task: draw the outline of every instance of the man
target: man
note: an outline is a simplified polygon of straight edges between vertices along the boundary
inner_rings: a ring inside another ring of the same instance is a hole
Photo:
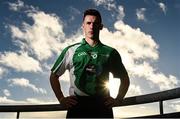
[[[67,108],[67,118],[113,118],[112,107],[117,106],[122,102],[125,95],[128,89],[129,85],[129,78],[126,69],[122,63],[121,58],[119,54],[115,49],[101,43],[99,37],[100,30],[103,28],[101,16],[97,10],[93,9],[89,9],[84,12],[82,27],[84,34],[85,38],[83,38],[81,43],[74,44],[65,48],[55,63],[51,71],[50,80],[52,88],[59,102]],[[121,83],[117,97],[115,99],[111,97],[109,91],[105,85],[108,80],[109,82],[109,75],[110,71],[114,77],[121,79]],[[67,68],[70,74],[70,88],[69,90],[70,96],[64,97],[63,93],[60,86],[59,77],[64,73]]]

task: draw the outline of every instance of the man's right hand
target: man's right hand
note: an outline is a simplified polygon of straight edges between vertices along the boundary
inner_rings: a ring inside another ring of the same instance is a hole
[[[78,102],[77,101],[77,97],[75,96],[67,96],[69,97],[65,97],[61,99],[60,103],[67,109],[68,109],[77,104]]]

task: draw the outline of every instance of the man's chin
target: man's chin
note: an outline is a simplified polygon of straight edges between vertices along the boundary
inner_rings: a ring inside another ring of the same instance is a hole
[[[97,40],[99,38],[93,35],[89,35],[89,37],[88,38],[93,40]]]

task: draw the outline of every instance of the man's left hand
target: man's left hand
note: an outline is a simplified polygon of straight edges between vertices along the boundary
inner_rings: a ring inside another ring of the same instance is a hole
[[[115,99],[111,97],[107,97],[105,98],[106,102],[105,100],[105,105],[109,108],[116,107],[114,106],[119,106],[120,104],[123,100],[124,99]]]

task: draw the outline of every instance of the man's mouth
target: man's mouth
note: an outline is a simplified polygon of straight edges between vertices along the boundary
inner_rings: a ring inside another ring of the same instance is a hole
[[[94,32],[93,31],[89,31],[90,34],[94,34]]]

